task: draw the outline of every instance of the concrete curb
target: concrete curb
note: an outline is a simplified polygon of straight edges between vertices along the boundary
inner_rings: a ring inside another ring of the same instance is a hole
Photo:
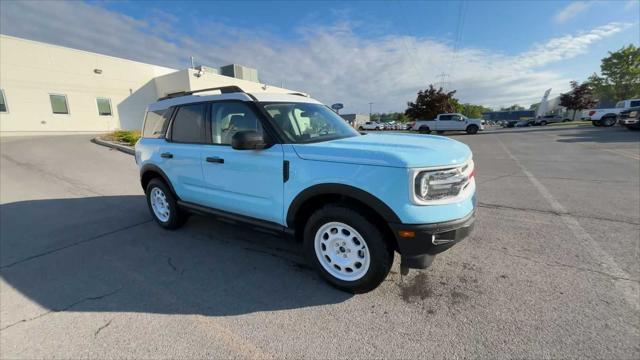
[[[91,140],[91,141],[96,144],[114,149],[115,149],[130,155],[135,155],[135,150],[132,148],[127,146],[114,143],[99,139],[100,138],[96,137]]]

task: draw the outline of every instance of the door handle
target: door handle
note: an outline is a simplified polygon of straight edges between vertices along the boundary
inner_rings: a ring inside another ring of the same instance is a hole
[[[222,164],[224,163],[224,159],[219,157],[207,157],[206,160],[207,162],[212,163],[218,163]]]
[[[173,154],[166,152],[159,155],[163,158],[165,158],[169,159],[173,158]]]

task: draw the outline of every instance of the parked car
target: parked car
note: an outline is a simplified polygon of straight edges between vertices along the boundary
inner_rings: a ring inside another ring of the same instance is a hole
[[[632,107],[636,107],[640,106],[640,99],[629,99],[627,100],[619,101],[614,108],[602,109],[591,109],[587,111],[587,120],[592,122],[593,126],[603,126],[607,127],[615,125],[617,121],[617,116],[622,110],[628,109]]]
[[[551,123],[555,123],[564,122],[565,119],[560,115],[546,115],[539,118],[538,118],[533,121],[533,125],[537,125],[544,126]]]
[[[382,130],[384,129],[384,125],[380,123],[376,122],[366,122],[360,126],[359,130]]]
[[[445,251],[469,235],[473,227],[476,201],[475,192],[475,167],[469,147],[455,140],[407,134],[361,134],[349,126],[334,112],[316,100],[304,96],[261,92],[245,93],[237,86],[200,91],[221,90],[221,95],[196,95],[199,91],[186,92],[174,97],[163,99],[148,106],[141,136],[135,147],[135,157],[150,213],[159,226],[166,229],[177,229],[187,221],[189,214],[204,214],[292,236],[301,241],[307,258],[324,279],[339,289],[355,293],[362,293],[376,288],[386,277],[393,263],[395,251],[401,255],[400,269],[404,274],[411,268],[427,268],[438,253]],[[380,179],[390,186],[380,186]]]
[[[422,133],[430,133],[434,130],[441,134],[445,131],[465,131],[469,134],[475,134],[479,131],[484,129],[483,121],[480,119],[470,119],[463,115],[458,113],[446,113],[444,114],[439,114],[434,120],[418,120],[414,123],[413,130]]]
[[[619,124],[628,128],[632,130],[636,130],[640,129],[640,107],[633,107],[626,110],[622,111],[618,114],[617,120]]]

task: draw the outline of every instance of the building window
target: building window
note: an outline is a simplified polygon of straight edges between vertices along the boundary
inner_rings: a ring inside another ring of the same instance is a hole
[[[97,102],[98,112],[100,116],[110,116],[112,115],[111,102],[109,98],[96,98]]]
[[[53,114],[69,114],[68,106],[67,101],[66,95],[50,94],[50,100]]]
[[[8,112],[5,96],[4,91],[3,89],[0,89],[0,112]]]

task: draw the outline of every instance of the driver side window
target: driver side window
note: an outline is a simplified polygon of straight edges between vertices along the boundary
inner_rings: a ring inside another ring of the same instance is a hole
[[[262,135],[263,131],[260,121],[251,108],[247,104],[240,102],[217,102],[211,104],[211,121],[212,143],[219,145],[230,145],[234,134],[240,131],[255,131]]]

